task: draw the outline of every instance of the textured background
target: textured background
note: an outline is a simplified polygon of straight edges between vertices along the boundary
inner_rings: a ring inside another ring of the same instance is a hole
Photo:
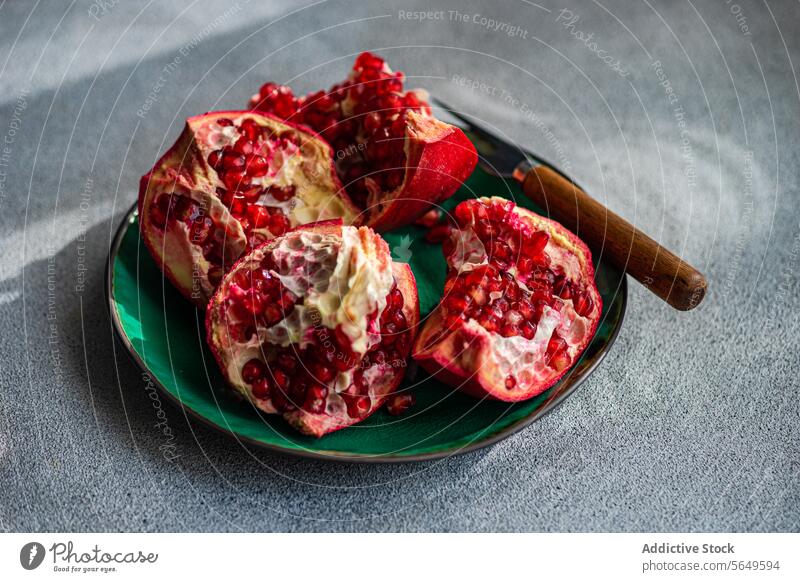
[[[798,8],[797,2],[593,2],[415,3],[328,1],[301,8],[257,2],[97,2],[0,4],[0,345],[0,530],[747,530],[798,530],[800,523],[800,422],[797,374],[800,249],[798,142],[800,119]],[[137,179],[179,132],[183,117],[209,109],[239,107],[267,77],[307,91],[339,80],[362,49],[377,50],[412,80],[560,164],[606,203],[707,272],[712,292],[696,312],[678,314],[633,283],[628,314],[617,344],[598,371],[557,412],[488,450],[439,462],[399,466],[350,466],[313,462],[242,450],[233,441],[186,422],[180,410],[165,408],[181,456],[169,462],[159,449],[164,439],[140,375],[113,341],[103,304],[102,281],[108,245],[122,214],[134,202]],[[444,10],[441,20],[418,23],[399,11]],[[483,90],[460,87],[462,76],[485,84]],[[509,25],[492,31],[480,17]],[[620,62],[616,71],[599,58]]]

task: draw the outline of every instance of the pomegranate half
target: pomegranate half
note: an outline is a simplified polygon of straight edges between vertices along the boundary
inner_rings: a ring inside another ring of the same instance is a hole
[[[296,98],[289,87],[267,82],[251,99],[250,106],[311,128],[329,142],[334,150],[337,171],[351,198],[363,212],[360,222],[382,232],[410,223],[455,192],[472,172],[477,162],[477,151],[461,129],[435,119],[427,102],[427,94],[420,90],[404,91],[404,73],[393,72],[382,58],[366,52],[358,56],[349,78],[327,90]]]
[[[554,384],[580,356],[592,338],[602,311],[601,299],[595,283],[590,251],[583,242],[561,225],[501,198],[493,197],[462,202],[454,210],[455,226],[442,244],[449,269],[442,301],[423,327],[413,348],[413,356],[423,368],[443,381],[476,396],[508,401],[524,400],[539,394]]]
[[[156,261],[175,286],[198,306],[204,307],[225,272],[246,251],[301,224],[340,217],[349,222],[355,219],[358,212],[341,186],[333,168],[332,155],[329,145],[310,132],[268,115],[242,111],[222,111],[189,118],[179,139],[141,180],[138,205],[141,232],[146,245]]]
[[[418,295],[413,275],[408,265],[392,262],[387,243],[368,227],[343,226],[339,220],[302,226],[268,242],[242,257],[225,277],[210,302],[206,314],[207,339],[227,382],[263,412],[280,414],[301,433],[318,437],[361,421],[378,409],[399,386],[405,372],[407,359],[419,319]]]

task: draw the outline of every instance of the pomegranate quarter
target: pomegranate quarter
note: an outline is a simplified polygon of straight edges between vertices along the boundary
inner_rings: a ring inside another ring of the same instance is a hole
[[[343,218],[347,223],[355,219],[358,212],[341,186],[334,170],[330,147],[315,135],[271,116],[247,112],[228,111],[205,114],[188,119],[185,129],[175,144],[141,180],[138,207],[142,237],[155,260],[175,286],[198,306],[204,307],[223,275],[242,254],[274,236],[282,235],[294,226],[332,218]]]
[[[454,210],[455,226],[442,244],[449,269],[442,301],[425,324],[415,343],[413,356],[423,368],[440,379],[475,396],[508,401],[524,400],[539,394],[557,382],[578,358],[592,339],[602,311],[601,299],[595,284],[590,252],[584,243],[561,225],[500,198],[483,198],[462,202]]]
[[[300,432],[317,437],[363,420],[379,408],[401,383],[419,318],[419,307],[415,280],[408,265],[392,262],[387,243],[367,227],[343,226],[339,220],[302,226],[264,244],[241,258],[223,280],[208,306],[206,315],[207,341],[230,385],[262,411],[280,414]]]
[[[334,151],[337,171],[351,198],[364,213],[359,222],[382,232],[411,223],[435,204],[449,198],[471,174],[477,163],[477,151],[460,129],[435,119],[427,102],[427,94],[420,90],[404,91],[404,73],[392,71],[383,59],[366,51],[358,56],[348,78],[327,91],[320,91],[296,98],[289,87],[268,82],[250,100],[251,107],[312,128],[331,144]]]

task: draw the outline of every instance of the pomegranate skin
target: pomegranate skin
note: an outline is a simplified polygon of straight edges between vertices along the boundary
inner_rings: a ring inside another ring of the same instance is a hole
[[[233,368],[238,369],[242,363],[236,354],[237,346],[231,339],[230,330],[226,327],[225,310],[225,300],[229,293],[231,281],[241,269],[245,268],[258,253],[268,255],[281,240],[292,233],[301,232],[340,236],[344,226],[341,220],[332,220],[299,226],[282,236],[267,242],[239,259],[229,272],[210,300],[205,319],[207,341],[212,353],[228,383],[256,407],[267,413],[280,413],[291,426],[303,434],[317,438],[334,431],[342,429],[362,421],[367,418],[384,405],[386,401],[398,388],[405,374],[405,367],[385,366],[375,383],[369,386],[369,408],[356,418],[343,414],[311,413],[300,407],[287,411],[277,411],[271,401],[257,399],[251,389],[239,379],[234,378],[227,372]],[[402,312],[407,323],[407,347],[401,355],[404,360],[408,357],[419,322],[419,304],[415,279],[409,265],[392,262],[385,242],[372,232],[374,243],[383,253],[382,264],[389,264],[395,282],[403,297]],[[273,369],[274,361],[265,365]]]
[[[254,120],[262,126],[277,130],[296,133],[313,154],[316,166],[323,169],[316,174],[311,174],[319,188],[329,196],[330,205],[322,211],[352,222],[359,213],[342,187],[334,167],[333,154],[328,144],[305,126],[299,126],[270,114],[247,111],[216,111],[188,118],[183,131],[173,146],[169,148],[140,180],[138,201],[139,227],[146,247],[169,281],[188,299],[201,308],[205,308],[216,285],[209,277],[209,270],[216,267],[220,275],[242,255],[253,241],[220,198],[221,178],[208,162],[207,155],[212,148],[199,137],[208,135],[209,125],[219,120]],[[198,207],[205,209],[203,215],[213,221],[213,229],[225,233],[220,244],[221,265],[205,259],[199,246],[193,243],[189,229],[175,228],[172,222],[166,227],[158,227],[154,220],[154,208],[157,198],[166,197],[187,200]],[[299,200],[305,198],[305,191],[299,190],[296,195]],[[294,222],[294,218],[286,218],[287,223]]]
[[[407,154],[406,172],[403,184],[395,191],[374,202],[374,206],[368,208],[362,222],[379,232],[385,232],[412,223],[436,205],[451,197],[473,171],[477,163],[477,152],[474,146],[460,129],[409,110],[405,146]]]
[[[454,324],[446,322],[446,311],[442,304],[434,310],[418,336],[411,355],[428,373],[447,384],[477,398],[486,398],[510,402],[526,400],[542,393],[561,379],[579,358],[594,336],[602,311],[602,300],[594,282],[594,270],[589,249],[579,238],[558,223],[515,205],[513,212],[525,223],[537,231],[549,232],[551,243],[566,255],[576,257],[583,292],[591,298],[592,306],[585,316],[578,317],[575,311],[571,309],[571,332],[567,332],[569,361],[561,370],[551,368],[536,360],[527,361],[524,349],[517,353],[508,355],[508,360],[512,360],[512,374],[524,373],[525,369],[537,370],[537,376],[521,383],[515,375],[513,389],[508,388],[503,381],[510,367],[499,364],[508,352],[499,353],[507,339],[484,328],[473,319]],[[450,273],[445,284],[445,299],[455,286],[458,273]],[[509,203],[501,198],[480,199],[487,203]]]

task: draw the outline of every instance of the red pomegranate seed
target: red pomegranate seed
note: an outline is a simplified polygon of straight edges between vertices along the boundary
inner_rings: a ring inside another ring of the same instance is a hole
[[[248,188],[248,189],[241,192],[242,197],[244,198],[247,203],[251,204],[256,202],[260,198],[264,191],[259,187]]]
[[[273,111],[277,115],[285,119],[293,116],[297,112],[298,103],[289,87],[272,83],[266,83],[261,87],[260,92],[261,101],[260,107]]]
[[[253,142],[257,140],[257,139],[261,133],[261,128],[258,123],[251,119],[245,119],[240,123],[239,130],[241,135],[248,140]]]
[[[270,221],[270,213],[266,207],[257,205],[252,205],[247,208],[247,215],[250,220],[252,228],[257,228],[259,229],[267,227]]]
[[[520,334],[526,339],[531,340],[534,338],[536,331],[536,326],[528,321],[524,321],[520,326]]]
[[[252,382],[252,392],[253,396],[260,399],[264,399],[268,398],[270,390],[269,382],[265,377],[261,377],[256,379]]]
[[[511,249],[505,242],[498,240],[492,240],[488,248],[490,259],[507,261],[511,259],[512,253]]]
[[[271,369],[272,375],[275,384],[282,390],[288,389],[290,381],[288,376],[285,372],[280,369]]]
[[[239,170],[245,167],[245,159],[244,155],[231,151],[224,151],[221,162],[222,166],[225,170]]]
[[[509,324],[505,324],[501,329],[500,333],[505,337],[511,337],[519,335],[519,330],[514,326]]]
[[[356,70],[361,69],[376,69],[380,70],[384,67],[385,61],[376,55],[368,52],[363,52],[357,58],[354,67]]]
[[[585,317],[590,314],[594,305],[592,298],[589,294],[582,292],[578,292],[573,299],[574,307],[579,316]]]
[[[266,175],[269,169],[269,164],[265,157],[258,155],[251,155],[247,160],[246,173],[251,176],[260,177]]]
[[[226,171],[221,177],[223,182],[228,190],[237,190],[243,187],[247,186],[246,177],[243,172],[235,171]]]
[[[322,363],[317,362],[311,365],[310,372],[312,377],[322,384],[326,384],[335,379],[336,373],[333,369],[322,364]]]
[[[233,278],[233,282],[239,287],[246,290],[250,288],[252,283],[252,271],[243,270],[236,273]]]
[[[232,147],[233,151],[241,154],[246,155],[252,154],[254,147],[252,142],[245,139],[238,139]]]
[[[533,233],[527,243],[522,246],[522,250],[527,256],[532,257],[540,254],[546,246],[549,240],[549,236],[546,232],[538,231]]]
[[[506,388],[510,390],[514,388],[516,386],[517,382],[516,378],[512,375],[508,375],[505,380],[505,384]]]
[[[264,322],[265,327],[270,327],[281,321],[284,317],[282,311],[277,305],[273,304],[269,304],[264,307],[262,315]]]
[[[270,232],[275,236],[279,236],[285,233],[290,227],[289,219],[279,211],[271,215],[270,219],[269,228]]]
[[[415,396],[410,393],[404,393],[402,394],[395,394],[389,397],[387,401],[387,412],[393,416],[398,416],[407,412],[415,403]]]
[[[207,160],[210,166],[216,170],[221,166],[222,150],[213,150],[209,155]]]
[[[546,350],[548,354],[553,354],[566,349],[567,345],[565,341],[561,338],[554,334],[551,338],[548,344],[547,350]]]
[[[230,206],[231,213],[237,218],[241,218],[247,213],[248,207],[246,202],[243,197],[237,197],[234,197]]]
[[[469,307],[472,299],[464,296],[451,294],[445,300],[444,305],[451,313],[464,313]]]
[[[242,378],[246,383],[250,384],[258,378],[264,376],[265,369],[265,365],[261,360],[255,359],[251,359],[242,367]]]
[[[284,188],[279,187],[275,186],[270,186],[268,191],[274,199],[280,202],[288,201],[295,196],[296,190],[295,186],[291,186]]]

